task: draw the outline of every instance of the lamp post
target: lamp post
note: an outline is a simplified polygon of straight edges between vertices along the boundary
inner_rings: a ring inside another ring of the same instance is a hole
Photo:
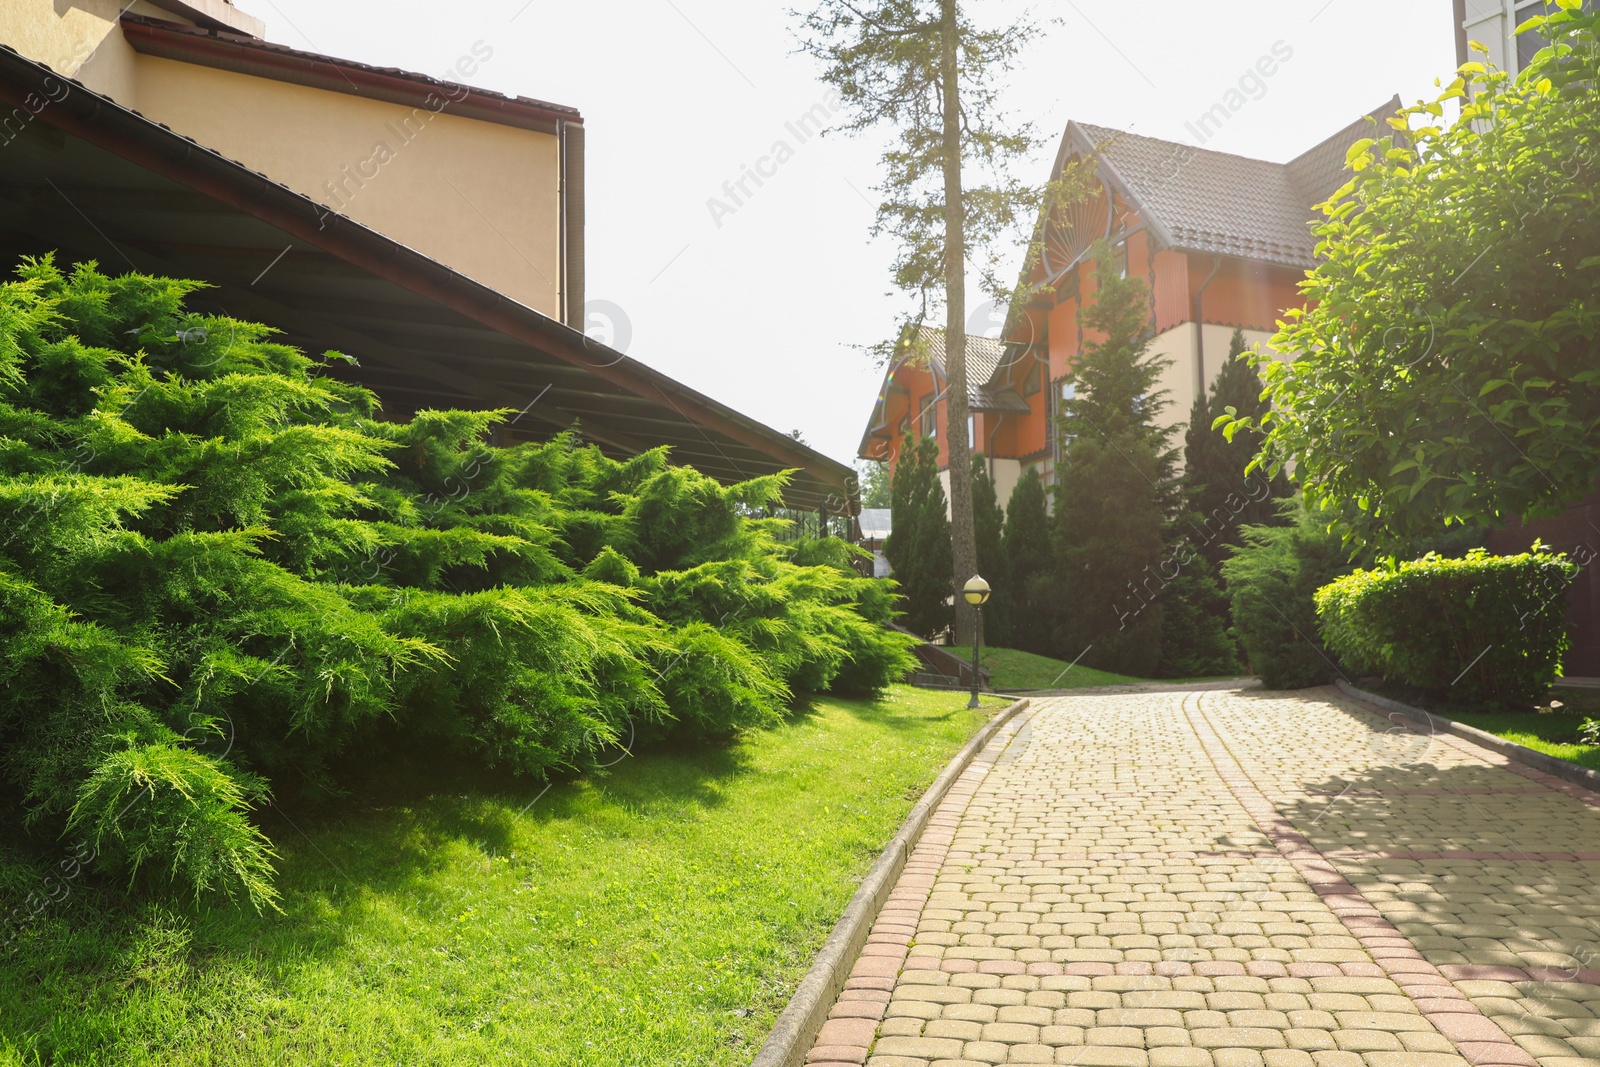
[[[973,632],[973,651],[972,666],[973,672],[972,693],[968,708],[974,709],[979,707],[979,689],[980,685],[979,660],[982,605],[990,598],[991,590],[989,585],[981,576],[975,575],[965,583],[962,591],[965,600],[975,608],[975,622]]]

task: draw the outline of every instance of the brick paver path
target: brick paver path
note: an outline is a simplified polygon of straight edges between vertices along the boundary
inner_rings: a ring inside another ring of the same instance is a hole
[[[1416,734],[1329,689],[1291,695],[1193,688],[1186,691],[1081,695],[1039,701],[995,738],[942,805],[898,884],[807,1062],[895,1067],[1036,1063],[1101,1067],[1457,1067],[1463,1065],[1600,1066],[1600,798],[1457,739]]]

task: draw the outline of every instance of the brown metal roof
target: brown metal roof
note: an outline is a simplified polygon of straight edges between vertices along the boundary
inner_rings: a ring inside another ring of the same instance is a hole
[[[995,379],[1020,356],[1021,348],[995,338],[966,334],[967,383],[968,401],[970,410],[1006,414],[1028,414],[1031,408],[1016,390]],[[872,458],[868,449],[872,440],[886,436],[885,408],[889,385],[898,369],[908,363],[930,367],[943,390],[947,376],[944,353],[946,331],[942,328],[918,325],[907,331],[885,375],[883,384],[858,450],[860,458]]]
[[[1347,147],[1363,136],[1379,136],[1392,132],[1379,122],[1400,107],[1396,97],[1285,165],[1081,123],[1069,123],[1062,150],[1063,156],[1078,152],[1098,155],[1105,173],[1167,246],[1176,250],[1228,256],[1306,269],[1315,264],[1315,241],[1309,229],[1314,207],[1346,181],[1344,157]]]
[[[510,431],[536,438],[578,422],[582,436],[621,456],[666,443],[675,459],[728,483],[797,467],[785,501],[794,508],[843,507],[852,484],[852,469],[516,301],[28,60],[0,46],[0,106],[34,115],[0,152],[0,262],[54,250],[71,260],[96,259],[109,271],[134,270],[204,280],[213,286],[192,300],[212,311],[273,325],[287,342],[312,352],[340,350],[361,361],[343,375],[377,390],[387,409],[403,413],[425,407],[510,408],[521,411]]]
[[[576,124],[583,121],[578,109],[563,105],[499,93],[397,68],[381,67],[297,49],[257,39],[215,33],[199,28],[125,13],[120,22],[129,45],[142,54],[415,107],[437,106],[441,97],[449,100],[447,111],[453,115],[550,132],[558,119]]]

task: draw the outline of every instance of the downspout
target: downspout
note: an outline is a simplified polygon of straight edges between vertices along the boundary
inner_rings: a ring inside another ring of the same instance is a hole
[[[568,271],[567,168],[568,164],[567,127],[565,119],[558,118],[556,122],[558,161],[558,228],[558,310],[560,321],[582,332],[588,324],[574,321],[570,298]]]
[[[993,440],[1005,417],[1005,413],[997,413],[991,430],[986,439],[986,453],[989,479],[994,485],[995,475]]]
[[[1205,378],[1203,340],[1203,297],[1206,289],[1219,271],[1222,257],[1214,256],[1211,270],[1196,292],[1193,301],[1193,316],[1195,328],[1195,357],[1196,397],[1205,396]]]

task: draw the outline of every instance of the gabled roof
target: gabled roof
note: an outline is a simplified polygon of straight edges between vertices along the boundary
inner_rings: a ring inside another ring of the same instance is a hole
[[[208,312],[263,322],[283,331],[280,339],[312,353],[339,350],[361,362],[338,373],[376,390],[388,411],[443,407],[508,408],[519,413],[505,424],[509,436],[571,428],[616,456],[669,444],[673,459],[727,483],[797,468],[784,499],[792,508],[839,510],[853,495],[848,467],[521,303],[143,116],[0,45],[0,108],[31,116],[5,147],[0,184],[0,270],[26,255],[58,250],[68,260],[98,259],[104,267],[202,279],[211,285],[191,299]]]
[[[968,404],[971,410],[1007,414],[1027,414],[1031,410],[1026,400],[1006,384],[994,380],[1019,357],[1020,348],[995,338],[966,334],[965,339]],[[944,360],[946,331],[942,328],[916,325],[906,332],[886,373],[858,451],[863,459],[869,456],[868,444],[887,428],[886,407],[889,387],[897,371],[906,364],[930,367],[942,395],[948,377]]]
[[[1306,203],[1308,212],[1314,213],[1315,206],[1325,200],[1351,178],[1345,158],[1349,147],[1363,137],[1381,137],[1390,135],[1395,131],[1385,123],[1401,109],[1401,98],[1397,95],[1388,102],[1358,119],[1285,165],[1291,181]]]
[[[1377,123],[1400,108],[1398,96],[1285,165],[1081,123],[1069,122],[1057,163],[1058,170],[1072,153],[1097,156],[1104,176],[1116,188],[1169,249],[1244,258],[1298,268],[1314,266],[1315,241],[1309,229],[1314,207],[1346,181],[1344,157],[1349,144],[1377,129],[1389,132]]]
[[[971,410],[1017,413],[1027,413],[1030,409],[1026,402],[1013,390],[989,384],[999,371],[1017,359],[1016,349],[995,338],[968,334],[965,339],[968,403]],[[945,364],[946,331],[942,328],[918,325],[912,335],[902,342],[903,355],[896,363],[910,361],[931,366],[938,379],[948,380]]]

